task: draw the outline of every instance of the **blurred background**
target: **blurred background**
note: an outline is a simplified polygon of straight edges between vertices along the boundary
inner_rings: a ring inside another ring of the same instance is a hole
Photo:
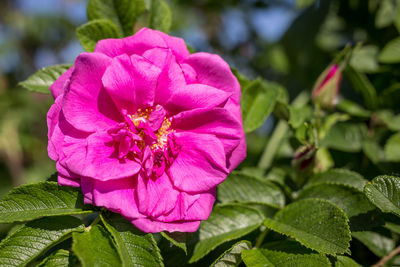
[[[317,77],[332,60],[337,52],[347,44],[355,45],[361,42],[365,45],[361,63],[354,62],[353,67],[367,74],[379,92],[387,88],[392,82],[391,77],[399,76],[399,68],[385,69],[376,62],[377,52],[389,41],[398,35],[394,22],[396,15],[397,0],[326,0],[322,1],[304,0],[300,1],[288,0],[170,0],[173,15],[172,34],[183,38],[194,50],[218,53],[234,67],[253,79],[258,76],[280,83],[288,89],[292,99],[302,90],[310,90]],[[47,136],[46,113],[53,101],[51,96],[28,92],[16,84],[41,68],[50,65],[64,63],[72,63],[78,54],[83,51],[75,34],[75,28],[87,21],[85,0],[0,0],[0,197],[14,186],[21,184],[45,180],[55,172],[55,165],[47,156]],[[244,164],[254,164],[261,154],[268,135],[276,121],[271,115],[264,126],[248,137],[248,159]],[[341,87],[341,95],[361,104],[360,97],[345,78]],[[393,106],[388,108],[398,109],[396,101],[392,100]]]

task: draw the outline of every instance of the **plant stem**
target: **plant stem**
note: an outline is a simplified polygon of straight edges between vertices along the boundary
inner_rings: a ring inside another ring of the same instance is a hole
[[[90,231],[91,228],[99,222],[101,218],[100,215],[100,213],[92,222],[89,226],[85,228],[86,231]]]
[[[371,267],[381,267],[385,265],[387,261],[388,261],[395,256],[400,253],[400,246],[397,247],[391,252],[387,255],[385,256],[378,262],[374,265]]]
[[[260,235],[257,240],[255,245],[254,248],[259,248],[263,242],[266,236],[269,231],[269,230],[267,227]]]
[[[271,136],[260,160],[258,166],[261,169],[266,170],[270,167],[275,156],[281,144],[281,143],[285,136],[287,131],[288,131],[289,127],[286,121],[281,120],[277,125],[274,130]],[[307,92],[303,91],[292,101],[292,106],[296,107],[300,107],[304,105],[309,101],[309,97]]]

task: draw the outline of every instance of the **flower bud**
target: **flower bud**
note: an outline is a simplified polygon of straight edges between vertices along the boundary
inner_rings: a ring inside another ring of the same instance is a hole
[[[305,171],[313,168],[315,160],[315,156],[316,150],[314,146],[312,145],[304,145],[297,149],[297,150],[292,161],[292,165],[296,168],[301,171]]]
[[[333,107],[337,102],[337,97],[339,93],[339,89],[342,78],[342,68],[336,64],[334,64],[327,67],[324,71],[318,78],[315,84],[313,89],[312,98],[315,104],[323,108],[329,109]]]

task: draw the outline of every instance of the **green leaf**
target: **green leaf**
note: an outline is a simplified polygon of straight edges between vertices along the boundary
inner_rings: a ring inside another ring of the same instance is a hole
[[[243,121],[244,125],[244,129],[246,133],[253,131],[262,125],[266,119],[274,109],[276,101],[278,94],[278,89],[280,85],[274,83],[270,83],[266,82],[259,78],[259,79],[253,81],[243,88],[242,89],[242,97],[241,102]]]
[[[357,152],[361,151],[362,147],[362,143],[367,131],[365,124],[353,123],[338,123],[331,128],[321,142],[321,146],[323,146],[337,150],[351,153],[352,152]]]
[[[375,17],[375,24],[376,28],[383,28],[391,25],[393,22],[396,16],[397,11],[393,0],[383,0],[381,2],[380,0],[380,5]]]
[[[66,187],[61,187],[55,182],[40,182],[40,183],[24,185],[13,189],[0,200],[0,223],[8,223],[18,221],[25,221],[47,216],[69,215],[74,214],[90,213],[94,211],[88,209],[83,203],[83,196],[80,191],[80,188]]]
[[[356,189],[362,192],[367,182],[361,175],[355,172],[345,169],[331,169],[325,172],[316,174],[312,176],[306,185],[305,188],[309,186],[320,184],[336,184],[348,186]]]
[[[337,256],[334,267],[362,267],[362,266],[349,257],[345,256]]]
[[[154,239],[151,234],[143,234],[138,230],[126,219],[118,215],[115,215],[108,218],[102,216],[102,220],[106,228],[111,234],[115,242],[117,250],[122,260],[122,266],[163,266],[162,259],[160,252]]]
[[[400,161],[400,133],[396,133],[389,138],[385,145],[384,149],[385,157],[387,161],[398,162]]]
[[[364,101],[365,104],[368,109],[372,109],[372,110],[376,108],[378,103],[378,99],[377,95],[376,90],[365,74],[359,72],[350,66],[347,66],[346,70],[345,68],[345,73],[350,80],[355,90],[362,94]]]
[[[223,203],[230,202],[235,202],[254,203],[265,204],[277,208],[282,208],[285,203],[285,197],[283,193],[280,188],[271,182],[264,180],[238,172],[232,172],[228,177],[223,183],[219,185],[217,189],[218,191],[217,195],[219,200]]]
[[[343,111],[352,116],[355,116],[365,118],[369,118],[371,114],[371,112],[365,109],[356,103],[345,99],[343,99],[338,103],[337,108]]]
[[[138,16],[145,10],[145,0],[89,0],[87,11],[89,20],[107,19],[114,23],[117,28],[120,37],[129,36],[133,34],[134,25]]]
[[[392,176],[383,175],[375,178],[369,183],[364,187],[364,192],[370,201],[381,210],[388,213],[392,213],[400,217],[400,178]]]
[[[395,242],[392,238],[391,236],[388,236],[388,232],[386,235],[380,233],[369,231],[363,231],[361,232],[352,232],[353,237],[357,239],[365,245],[370,250],[376,255],[379,257],[382,257],[390,253],[395,247]]]
[[[334,255],[338,254],[349,253],[349,243],[351,239],[347,216],[342,210],[335,205],[325,200],[315,199],[304,199],[293,203],[287,206],[282,210],[277,213],[273,219],[266,218],[264,224],[270,229],[281,234],[288,236],[295,239],[303,245],[316,251],[322,253]]]
[[[62,249],[60,249],[51,254],[42,261],[38,266],[39,267],[65,267],[72,266],[76,265],[73,258],[71,253],[69,251]]]
[[[50,92],[49,87],[65,72],[72,66],[68,64],[61,64],[59,65],[55,65],[43,68],[38,71],[34,74],[30,76],[24,81],[19,83],[19,85],[25,88],[30,91],[49,94]]]
[[[388,128],[389,129],[393,131],[400,131],[400,115],[395,116],[392,111],[388,110],[383,110],[381,111],[375,113],[375,114]]]
[[[171,26],[172,20],[172,14],[170,9],[166,1],[162,0],[151,0],[150,15],[150,28],[158,30],[165,32],[169,32]]]
[[[318,254],[300,254],[288,253],[277,251],[273,251],[265,249],[257,249],[255,250],[246,250],[242,252],[242,256],[243,260],[248,267],[288,267],[286,266],[295,267],[326,267],[331,266],[330,262],[326,256]]]
[[[388,42],[379,54],[378,58],[381,63],[391,64],[400,62],[400,37],[398,37]]]
[[[311,117],[312,111],[310,106],[296,107],[291,106],[289,107],[290,113],[290,117],[288,123],[295,129],[299,127],[307,120]]]
[[[363,141],[363,151],[368,158],[375,164],[377,164],[380,162],[385,161],[386,156],[385,155],[384,151],[375,140],[367,139]]]
[[[198,261],[218,246],[224,243],[241,237],[255,230],[262,225],[264,218],[258,210],[238,204],[231,204],[227,205],[219,205],[215,206],[208,220],[202,222],[199,231],[199,241],[195,246],[193,254],[189,262],[190,263]]]
[[[80,231],[84,231],[84,226],[79,219],[69,216],[63,216],[59,217],[45,218],[33,221],[28,223],[6,238],[0,243],[0,266],[24,266],[53,246],[68,238],[71,232]]]
[[[376,72],[379,68],[379,66],[377,62],[378,48],[378,47],[370,45],[368,46],[364,46],[354,50],[350,61],[350,65],[355,69],[360,72]]]
[[[187,254],[186,235],[187,235],[186,233],[176,232],[169,233],[167,232],[161,232],[161,235],[170,242],[177,247],[178,247],[184,251],[187,256]]]
[[[109,38],[119,38],[118,29],[113,22],[107,19],[99,19],[97,20],[93,20],[77,28],[76,32],[79,40],[84,49],[89,52],[93,52],[98,41]]]
[[[335,204],[345,212],[350,221],[350,226],[351,230],[360,230],[374,227],[378,224],[371,215],[376,210],[375,206],[371,204],[362,192],[360,192],[353,188],[337,184],[317,184],[301,191],[298,196],[298,199],[314,198],[325,199]]]
[[[231,248],[226,251],[216,260],[209,266],[214,267],[235,267],[239,265],[242,260],[241,257],[241,253],[242,251],[251,249],[252,247],[251,243],[248,241],[240,241],[232,246]]]
[[[79,259],[83,267],[100,266],[121,266],[121,260],[115,248],[111,237],[107,231],[103,227],[99,225],[95,225],[85,230],[87,231],[80,233],[73,233],[73,242],[72,249]]]

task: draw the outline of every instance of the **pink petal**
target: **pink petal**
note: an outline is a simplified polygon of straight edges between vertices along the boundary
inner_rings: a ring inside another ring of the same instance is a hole
[[[174,203],[174,207],[172,211],[169,213],[164,214],[160,214],[158,217],[154,217],[154,220],[155,219],[162,222],[172,222],[177,221],[186,220],[185,216],[186,217],[188,209],[198,200],[200,196],[199,194],[191,195],[184,192],[180,192],[177,198],[176,203]]]
[[[74,172],[83,176],[94,178],[101,181],[124,178],[132,176],[139,172],[140,168],[140,164],[135,161],[128,159],[124,159],[120,160],[116,154],[114,143],[111,136],[106,133],[101,134],[97,133],[90,135],[87,139],[87,150],[86,155],[82,155],[82,149],[76,151],[75,155],[69,155],[70,159],[67,163],[70,170],[75,163],[75,166],[82,166],[79,172],[74,171]]]
[[[176,88],[168,101],[165,105],[165,107],[169,112],[171,114],[176,114],[183,111],[200,108],[205,108],[209,109],[221,105],[227,101],[230,95],[223,91],[206,85],[200,84],[190,84],[180,88]]]
[[[141,55],[147,50],[154,48],[154,47],[169,48],[173,51],[174,55],[180,60],[190,55],[186,47],[185,42],[181,38],[173,37],[167,35],[159,31],[146,28],[142,28],[142,29],[133,35],[133,36],[121,39],[107,39],[99,41],[96,46],[95,51],[96,52],[102,53],[111,57],[115,57],[124,54],[130,55],[135,54]]]
[[[132,220],[132,223],[139,229],[144,232],[149,233],[157,233],[162,231],[175,232],[193,232],[197,231],[200,225],[200,221],[184,221],[170,222],[168,223],[156,221],[149,218],[139,218],[141,219]]]
[[[236,103],[240,103],[240,85],[235,77],[232,73],[229,66],[221,57],[217,55],[200,52],[192,54],[187,58],[183,61],[194,69],[197,74],[197,79],[199,83],[205,84],[222,90],[231,94],[233,99]]]
[[[217,138],[211,135],[203,134],[198,134],[186,132],[175,132],[172,137],[180,148],[181,146],[181,150],[169,169],[168,173],[175,187],[176,187],[180,190],[191,193],[195,193],[207,191],[215,187],[222,182],[226,178],[228,171],[226,168],[226,159],[223,146]]]
[[[180,131],[186,131],[203,134],[211,134],[218,138],[221,143],[223,144],[225,153],[227,155],[228,167],[232,164],[229,156],[244,138],[244,134],[242,124],[236,120],[232,113],[222,108],[216,108],[212,109],[198,109],[186,111],[176,115],[173,119],[173,128]],[[246,156],[245,150],[244,153],[238,153],[235,163],[239,158],[241,162]]]
[[[129,177],[129,178],[113,180],[111,181],[100,181],[96,179],[92,179],[88,178],[82,179],[82,186],[83,190],[91,201],[93,205],[107,208],[107,209],[120,214],[128,218],[133,219],[144,217],[145,216],[139,213],[135,199],[135,189],[136,185],[134,177]]]
[[[54,142],[52,141],[55,129],[58,124],[58,119],[61,108],[60,102],[62,101],[62,96],[56,98],[55,102],[50,108],[47,114],[48,136],[48,145],[47,147],[49,156],[52,160],[57,161],[59,156],[59,152],[55,146],[61,142]]]
[[[58,78],[49,88],[55,100],[58,96],[64,94],[65,90],[69,83],[69,80],[74,69],[74,67],[71,67]]]
[[[159,104],[164,106],[174,92],[180,90],[186,86],[186,83],[184,75],[173,54],[169,53],[161,73],[159,79],[155,95],[155,104]]]
[[[120,116],[111,99],[102,88],[101,78],[107,67],[111,62],[111,58],[99,53],[81,53],[75,61],[75,68],[72,74],[69,89],[64,96],[63,109],[66,120],[73,125],[77,129],[88,132],[93,132],[99,129],[106,129],[115,124],[115,120],[120,120]]]
[[[128,55],[124,54],[113,59],[111,64],[106,71],[102,79],[104,86],[116,105],[120,109],[126,109],[130,113],[136,111],[136,109],[153,105],[154,97],[154,93],[161,70],[146,59],[140,56],[134,55],[130,57]]]
[[[187,211],[185,218],[185,220],[207,220],[212,210],[213,205],[215,201],[216,190],[215,188],[208,191],[210,192],[201,193],[197,199],[190,207]]]
[[[151,217],[156,217],[169,212],[174,208],[179,192],[178,190],[174,188],[168,176],[164,173],[163,175],[155,179],[145,177],[142,175],[138,175],[138,180],[137,195],[139,210],[143,213]]]
[[[58,176],[58,184],[61,186],[66,186],[79,187],[81,186],[80,181],[81,183],[81,178],[79,176],[75,177],[73,177],[65,176],[59,173]]]

